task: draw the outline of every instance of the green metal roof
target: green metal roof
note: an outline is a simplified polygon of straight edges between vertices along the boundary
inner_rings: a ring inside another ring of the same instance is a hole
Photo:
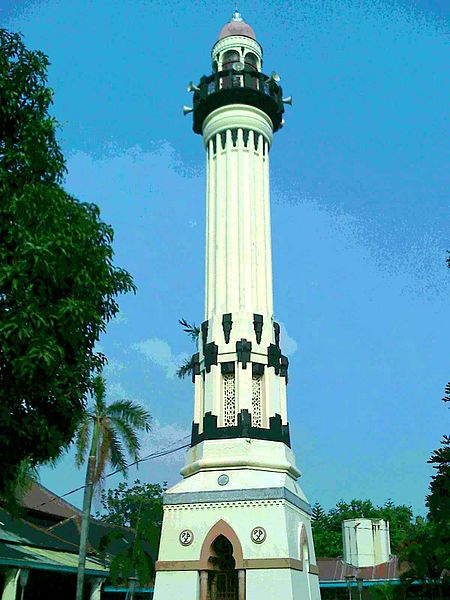
[[[70,572],[75,573],[77,570],[78,554],[70,552],[35,547],[22,544],[12,544],[0,542],[0,565],[10,566],[51,571]],[[109,572],[108,568],[102,562],[91,557],[86,558],[86,573],[89,575],[101,576],[106,577]]]

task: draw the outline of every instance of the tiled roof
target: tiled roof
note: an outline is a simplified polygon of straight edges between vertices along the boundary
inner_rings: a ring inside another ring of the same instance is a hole
[[[33,510],[56,516],[62,518],[68,518],[77,515],[81,515],[81,511],[70,503],[59,497],[37,482],[33,482],[31,486],[25,494],[21,501],[22,506],[29,510]]]

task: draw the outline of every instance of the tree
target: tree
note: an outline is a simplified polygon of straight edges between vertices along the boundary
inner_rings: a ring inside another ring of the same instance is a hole
[[[200,333],[200,328],[194,324],[190,324],[184,319],[180,319],[179,322],[182,327],[184,332],[197,344]],[[192,374],[195,365],[194,356],[185,359],[178,369],[176,373],[179,378],[184,378],[188,375]]]
[[[450,594],[450,554],[448,550],[450,546],[450,439],[449,435],[444,435],[441,444],[443,446],[433,451],[428,462],[433,465],[437,472],[431,478],[429,487],[430,491],[426,498],[426,504],[429,510],[427,520],[423,520],[415,533],[407,540],[402,549],[401,559],[408,564],[408,568],[403,575],[403,579],[408,582],[416,580],[422,581],[434,598],[447,598]],[[450,402],[450,382],[445,387],[444,403]]]
[[[108,462],[114,468],[126,475],[127,471],[126,452],[134,461],[138,460],[140,447],[138,433],[142,431],[149,432],[151,418],[147,410],[138,404],[129,400],[118,400],[108,405],[105,398],[106,391],[104,379],[99,375],[94,378],[92,388],[93,406],[86,410],[76,433],[76,463],[79,468],[86,460],[87,464],[83,503],[83,510],[80,535],[80,543],[78,567],[76,600],[82,600],[87,542],[93,491],[94,487],[103,476]]]
[[[57,123],[48,113],[53,93],[47,85],[48,58],[41,52],[27,50],[20,35],[0,29],[0,455],[9,458],[1,463],[0,496],[7,500],[14,497],[18,477],[24,461],[32,467],[57,457],[71,441],[82,414],[91,385],[92,374],[101,369],[106,358],[95,351],[94,346],[107,324],[118,312],[117,295],[135,290],[130,273],[113,266],[112,229],[100,220],[99,209],[94,205],[80,202],[61,189],[66,167],[56,136]]]
[[[102,492],[101,501],[103,512],[96,514],[96,518],[108,523],[129,527],[136,528],[139,517],[144,508],[151,521],[156,527],[160,528],[162,523],[162,517],[163,495],[167,487],[166,483],[161,484],[142,483],[137,478],[131,487],[125,482],[121,482],[116,489],[110,489]]]
[[[110,575],[114,584],[123,584],[131,577],[136,577],[142,586],[150,581],[154,571],[154,561],[157,555],[162,522],[163,506],[163,494],[166,488],[166,482],[162,485],[158,484],[142,483],[137,479],[130,488],[124,481],[120,483],[116,489],[110,489],[102,494],[101,501],[103,509],[103,514],[97,513],[96,518],[115,525],[130,527],[136,530],[133,544],[126,551],[115,556],[110,564]],[[101,550],[106,551],[113,540],[122,535],[119,531],[113,531],[103,538],[101,542]]]
[[[390,524],[391,549],[393,553],[397,552],[403,542],[414,528],[414,520],[411,508],[404,505],[395,505],[390,499],[381,506],[376,506],[369,500],[352,499],[349,503],[342,500],[326,513],[319,504],[314,505],[312,524],[315,547],[317,556],[328,557],[342,556],[343,552],[342,539],[342,520],[360,518],[383,519],[388,520]]]
[[[432,464],[437,472],[431,479],[430,486],[430,493],[426,498],[426,504],[429,510],[429,518],[435,522],[450,522],[450,436],[444,435],[441,441],[441,447],[433,451],[428,463]],[[445,394],[442,400],[446,403],[450,401],[450,382],[445,387]]]

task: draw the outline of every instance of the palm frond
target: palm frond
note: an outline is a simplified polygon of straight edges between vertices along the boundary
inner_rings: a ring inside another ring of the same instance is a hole
[[[110,442],[110,462],[114,469],[120,470],[126,477],[127,469],[127,463],[124,449],[117,434],[117,433],[113,427],[109,428]]]
[[[83,419],[78,428],[75,435],[75,447],[76,451],[75,456],[75,462],[78,469],[85,461],[89,443],[92,420],[89,413],[84,413]]]
[[[144,430],[148,433],[151,429],[151,415],[147,410],[136,402],[129,400],[123,399],[114,402],[107,407],[107,415],[112,418],[117,418],[138,430]]]
[[[140,444],[136,429],[129,423],[118,417],[110,417],[111,424],[116,430],[116,432],[122,441],[127,452],[134,460],[138,460],[139,456]]]
[[[194,369],[195,361],[194,363],[194,358],[193,356],[189,358],[186,358],[183,362],[179,367],[176,372],[177,377],[181,379],[185,378],[188,375],[192,374],[192,373]]]
[[[106,409],[106,386],[105,381],[102,375],[98,375],[93,378],[92,383],[92,395],[94,400],[96,413],[101,416],[105,413]]]
[[[196,342],[197,341],[200,334],[200,327],[196,326],[196,323],[190,324],[184,319],[179,319],[179,322],[182,327],[184,332],[188,334],[191,339]]]

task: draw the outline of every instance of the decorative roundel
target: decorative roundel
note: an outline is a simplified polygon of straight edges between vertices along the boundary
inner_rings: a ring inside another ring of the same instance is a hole
[[[190,530],[186,529],[181,532],[179,536],[179,540],[182,546],[188,546],[193,542],[194,538],[193,532]]]
[[[266,538],[266,532],[264,528],[260,526],[258,526],[253,529],[251,533],[251,538],[253,542],[259,544],[264,542]]]
[[[229,480],[229,476],[225,474],[223,474],[218,477],[217,481],[219,485],[224,486],[228,484]]]

